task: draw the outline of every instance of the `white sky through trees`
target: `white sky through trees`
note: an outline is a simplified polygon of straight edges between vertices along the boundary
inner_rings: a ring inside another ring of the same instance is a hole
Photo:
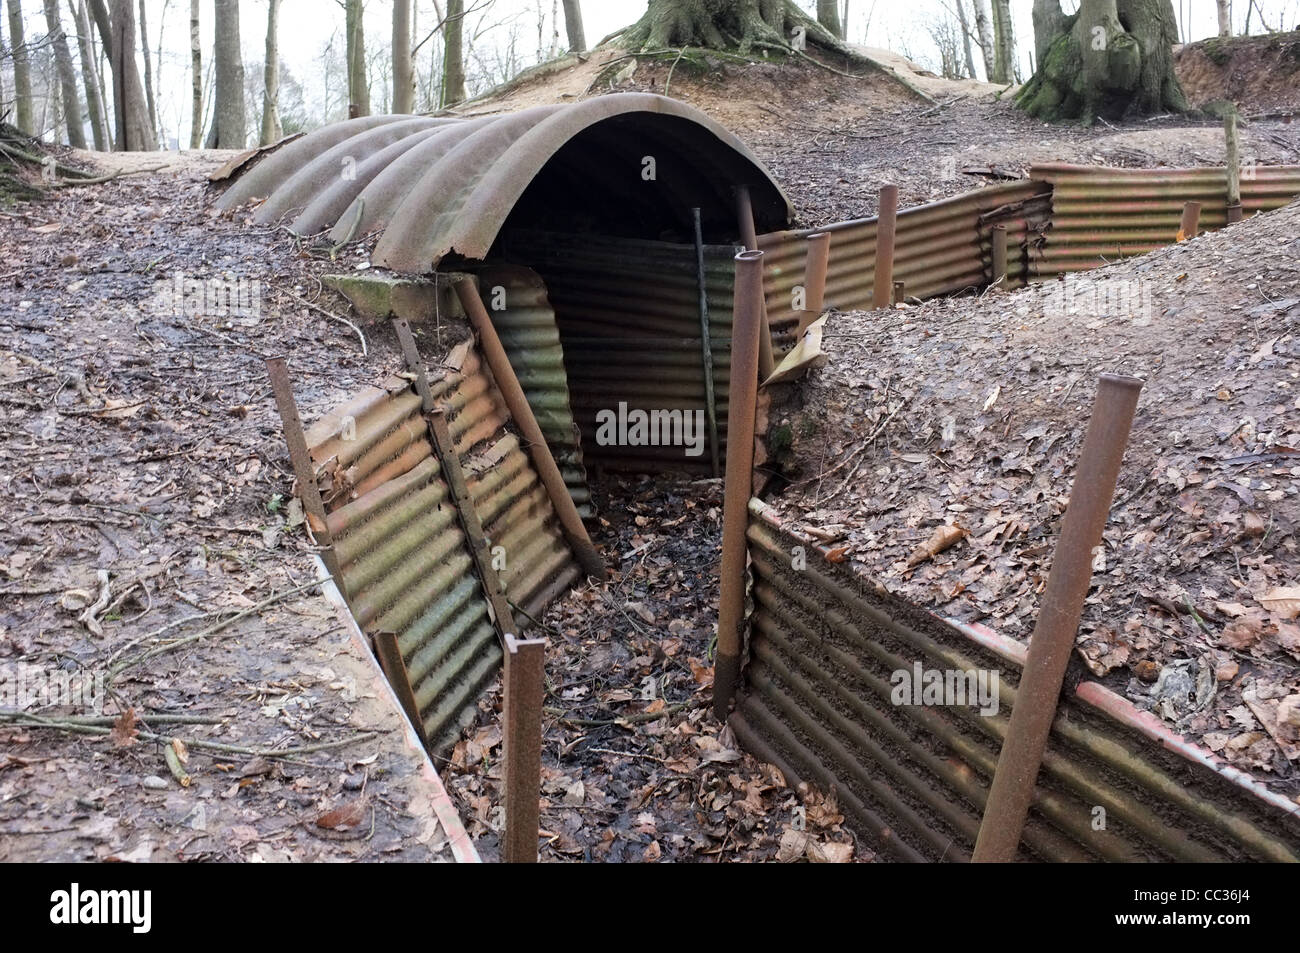
[[[340,98],[344,16],[342,4],[333,0],[281,0],[279,45],[282,68],[302,86],[304,114],[312,126],[343,117],[345,107]],[[164,143],[188,142],[190,118],[189,0],[146,0],[151,49],[158,47],[160,26],[162,55],[156,82]],[[952,0],[850,0],[849,42],[887,48],[910,56],[924,67],[937,71],[937,51],[925,28],[933,19],[946,17]],[[467,17],[467,27],[483,31],[473,43],[489,59],[505,55],[513,37],[518,64],[524,67],[538,63],[538,20],[543,19],[542,52],[547,52],[557,29],[559,48],[565,47],[562,10],[558,25],[552,21],[553,0],[494,0]],[[250,90],[250,136],[259,128],[261,76],[266,24],[267,0],[240,0],[242,49]],[[383,91],[391,33],[391,0],[367,0],[365,19],[368,59],[383,66],[371,72],[372,106],[377,112],[387,99]],[[582,0],[585,34],[590,45],[634,21],[646,10],[646,0]],[[1183,27],[1195,40],[1216,34],[1215,0],[1172,0]],[[1020,70],[1027,79],[1032,41],[1031,0],[1013,0]],[[1259,5],[1269,26],[1300,24],[1300,0],[1262,0]],[[40,0],[23,0],[28,42],[44,37],[46,29]],[[213,0],[203,0],[203,50],[206,69],[210,69],[213,37]],[[436,20],[431,0],[413,0],[422,35]],[[1240,33],[1246,18],[1247,0],[1233,3],[1235,30]],[[329,87],[333,95],[327,103],[325,62],[331,48],[336,63]],[[417,56],[417,72],[428,75],[431,42]],[[472,58],[467,64],[473,96],[476,65]],[[76,30],[61,2],[68,34]],[[1257,14],[1252,20],[1252,32],[1262,32]],[[815,0],[802,0],[801,6],[811,11]],[[13,91],[11,76],[5,75],[5,90]],[[1077,7],[1077,0],[1066,0],[1066,8]],[[477,0],[466,0],[467,9]]]

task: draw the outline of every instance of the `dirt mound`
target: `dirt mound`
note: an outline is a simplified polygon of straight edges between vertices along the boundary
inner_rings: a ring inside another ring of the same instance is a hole
[[[1293,798],[1299,794],[1300,735],[1275,714],[1282,698],[1300,704],[1300,602],[1285,601],[1300,581],[1300,451],[1295,380],[1300,314],[1300,204],[1089,274],[1012,293],[931,302],[894,313],[835,314],[824,338],[831,362],[772,415],[793,435],[792,486],[773,502],[779,511],[844,553],[861,572],[942,615],[985,624],[1022,640],[1032,632],[1099,373],[1130,373],[1147,380],[1078,639],[1081,662],[1114,689]],[[1168,687],[1189,670],[1206,676],[1196,698],[1168,696]],[[951,548],[918,558],[912,555],[949,524]]]
[[[1175,68],[1191,105],[1200,109],[1220,101],[1235,102],[1244,114],[1252,114],[1300,111],[1300,29],[1294,32],[1251,37],[1213,38],[1180,47],[1175,52]]]

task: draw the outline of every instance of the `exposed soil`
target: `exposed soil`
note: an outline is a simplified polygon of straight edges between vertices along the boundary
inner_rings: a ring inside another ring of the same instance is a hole
[[[1201,108],[1217,103],[1235,103],[1244,115],[1300,112],[1300,30],[1287,33],[1225,39],[1213,38],[1175,48],[1175,70],[1192,107]]]
[[[1023,641],[1032,631],[1099,373],[1118,371],[1147,381],[1079,636],[1079,655],[1095,676],[1289,796],[1300,796],[1300,606],[1295,531],[1300,515],[1300,396],[1295,392],[1300,342],[1300,204],[1083,276],[1011,293],[933,301],[887,314],[834,314],[824,338],[831,362],[787,395],[788,405],[774,412],[794,436],[789,488],[772,503],[872,578],[945,616],[986,625]]]

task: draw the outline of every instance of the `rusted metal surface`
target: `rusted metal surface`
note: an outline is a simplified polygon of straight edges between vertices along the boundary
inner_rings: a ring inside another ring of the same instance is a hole
[[[742,742],[793,776],[834,788],[851,825],[877,849],[900,860],[964,860],[971,854],[1001,746],[1017,702],[1025,647],[980,627],[951,625],[891,595],[844,564],[831,562],[819,541],[784,526],[763,502],[751,499],[749,535],[755,602],[744,683],[731,723]],[[1300,806],[1270,793],[1097,684],[1084,682],[1066,698],[1054,723],[1017,858],[1058,861],[1098,860],[1125,861],[1300,860]],[[928,670],[997,672],[1000,710],[988,716],[963,705],[895,704],[896,672],[912,673],[918,663]]]
[[[1180,242],[1197,236],[1199,227],[1199,220],[1201,203],[1193,201],[1187,201],[1184,205],[1178,231],[1175,239]]]
[[[721,475],[721,466],[719,454],[719,437],[716,394],[714,385],[712,347],[708,305],[708,286],[700,209],[695,207],[692,212],[696,259],[701,343],[701,363],[705,392],[706,414],[709,430],[710,461],[714,478]]]
[[[718,625],[713,704],[717,718],[726,719],[736,690],[740,668],[747,574],[745,533],[748,520],[747,508],[753,489],[754,432],[759,362],[759,339],[762,333],[762,251],[745,251],[736,256],[735,300],[736,306],[732,354],[732,377],[728,420],[729,442],[726,460]]]
[[[670,470],[711,473],[711,440],[693,457],[681,447],[603,445],[597,441],[597,415],[604,410],[617,410],[621,401],[631,409],[696,411],[707,421],[708,397],[702,360],[703,344],[699,314],[699,266],[693,245],[620,238],[600,238],[527,231],[505,235],[501,249],[509,259],[529,262],[543,277],[559,326],[572,409],[582,437],[586,467],[644,472]],[[704,246],[711,366],[719,432],[718,453],[725,452],[729,380],[735,246]]]
[[[872,303],[874,309],[882,309],[890,306],[892,298],[898,199],[898,187],[889,183],[879,190],[876,242],[873,256]]]
[[[820,232],[807,236],[808,247],[804,278],[804,314],[799,317],[796,333],[796,340],[809,325],[820,317],[824,309],[826,284],[830,250],[831,236],[830,232]]]
[[[1019,181],[989,187],[927,205],[902,210],[897,214],[893,278],[905,281],[910,296],[924,298],[984,287],[992,280],[992,225],[1007,223],[1009,244],[1014,251],[1008,265],[1008,286],[1021,287],[1027,279],[1027,263],[1021,248],[1032,232],[1045,227],[1049,214],[1051,185],[1041,182]],[[765,251],[765,298],[776,351],[783,353],[793,345],[801,313],[793,310],[793,290],[806,275],[809,236],[821,232],[832,235],[825,291],[825,306],[845,310],[867,310],[873,305],[873,265],[876,247],[877,220],[872,218],[839,223],[812,230],[775,232],[758,236],[759,248]]]
[[[741,242],[745,249],[753,251],[759,250],[754,213],[749,188],[744,185],[738,185],[735,190],[735,195],[738,225]],[[759,375],[762,379],[769,377],[775,369],[775,363],[770,325],[765,300],[760,302]]]
[[[972,858],[978,862],[1009,862],[1015,857],[1053,720],[1092,575],[1093,550],[1102,539],[1142,383],[1131,376],[1102,375],[1069,501],[1019,686],[1018,703],[1012,714]]]
[[[545,641],[539,640],[519,640],[507,634],[504,681],[503,717],[505,829],[502,844],[502,859],[508,863],[537,863],[540,811],[540,756],[542,744],[541,715],[544,698]]]
[[[592,519],[595,515],[582,454],[581,439],[574,419],[564,361],[564,352],[554,311],[544,284],[536,271],[521,265],[491,264],[478,272],[479,285],[490,307],[490,317],[553,457],[560,470],[569,494],[582,519]]]
[[[395,633],[385,631],[375,632],[372,640],[375,654],[382,670],[398,701],[418,735],[423,745],[427,748],[428,742],[411,682]]]
[[[497,331],[484,305],[474,280],[466,277],[456,283],[455,288],[460,301],[479,339],[479,343],[498,389],[527,447],[534,469],[540,478],[562,527],[564,535],[583,569],[589,576],[604,580],[606,573],[604,562],[592,544],[587,532],[523,389],[515,374]]]
[[[999,284],[1005,284],[1007,277],[1009,263],[1007,226],[1003,223],[991,226],[992,282]]]
[[[1031,167],[1030,178],[1051,186],[1051,226],[1039,241],[1029,243],[1031,275],[1041,278],[1088,270],[1119,258],[1145,254],[1174,241],[1186,202],[1200,202],[1199,229],[1216,230],[1228,224],[1225,167],[1186,169],[1116,169],[1064,164],[1044,164]],[[1257,166],[1241,179],[1241,203],[1246,216],[1282,207],[1300,196],[1300,166]]]
[[[737,182],[752,191],[754,218],[763,229],[784,226],[794,215],[788,200],[761,163],[740,140],[698,110],[679,101],[653,94],[621,93],[560,105],[539,106],[505,115],[467,119],[416,117],[364,117],[318,130],[266,157],[228,189],[216,204],[225,210],[255,198],[265,199],[255,218],[266,223],[300,211],[289,227],[303,234],[329,228],[335,242],[384,228],[373,257],[375,264],[406,273],[427,274],[449,255],[472,261],[485,261],[508,218],[517,226],[544,227],[554,216],[558,196],[566,216],[595,220],[606,234],[624,234],[632,226],[643,236],[656,236],[668,228],[689,236],[691,206],[703,208],[705,236],[715,241],[736,235],[730,190]]]

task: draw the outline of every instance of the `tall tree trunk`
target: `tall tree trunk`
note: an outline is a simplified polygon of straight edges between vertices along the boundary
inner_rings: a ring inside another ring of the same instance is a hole
[[[0,69],[0,106],[3,106],[6,98],[5,91],[3,69]],[[0,17],[0,50],[5,49],[4,42],[4,17]],[[7,118],[7,113],[0,111],[0,116]]]
[[[1017,94],[1016,103],[1035,117],[1050,120],[1079,120],[1090,125],[1097,117],[1120,118],[1127,114],[1147,115],[1188,110],[1187,102],[1173,68],[1172,48],[1179,38],[1172,0],[1082,0],[1078,14],[1063,18],[1059,30],[1033,77]]]
[[[214,55],[216,72],[213,128],[208,140],[209,148],[244,149],[247,145],[244,74],[240,44],[238,0],[215,0],[215,32]]]
[[[106,120],[106,113],[97,69],[93,38],[84,0],[79,3],[68,0],[69,9],[77,28],[79,55],[94,146],[97,151],[109,151],[112,147]]]
[[[838,0],[817,0],[817,21],[837,38],[844,39],[844,27],[840,19],[838,4]]]
[[[1217,7],[1218,33],[1219,37],[1231,37],[1232,33],[1231,0],[1216,0]]]
[[[1015,44],[1013,23],[1010,10],[1010,0],[992,0],[992,14],[995,50],[993,83],[1007,84],[1015,81]]]
[[[991,17],[989,13],[988,0],[972,0],[974,11],[976,32],[978,37],[986,77],[989,82],[994,82],[995,66],[995,44]]]
[[[463,52],[463,28],[464,6],[463,0],[448,0],[444,29],[444,58],[442,106],[447,107],[463,101],[466,97]]]
[[[278,11],[280,0],[269,0],[264,69],[264,98],[260,140],[260,144],[265,146],[277,141],[284,136],[278,109],[279,81],[278,42]]]
[[[201,40],[200,34],[201,12],[200,0],[190,0],[190,42],[191,64],[191,85],[192,89],[190,149],[197,150],[203,145],[203,74]]]
[[[157,114],[157,108],[153,82],[153,72],[149,47],[145,0],[139,0],[139,21],[141,50],[144,64],[144,82],[146,98],[151,125],[156,131],[158,127]]]
[[[567,34],[570,51],[575,53],[586,52],[586,43],[580,6],[580,0],[563,0],[563,7]]]
[[[29,136],[35,134],[31,85],[30,60],[25,43],[22,14],[20,0],[8,0],[8,17],[10,32],[10,42],[13,53],[13,64],[16,110],[16,126]]]
[[[346,48],[350,113],[354,112],[358,116],[370,115],[370,100],[364,37],[363,6],[362,0],[346,0]]]
[[[396,114],[409,114],[414,112],[415,83],[412,53],[411,0],[394,0],[392,34],[393,92],[392,112]]]
[[[115,145],[119,151],[151,151],[157,149],[157,141],[149,116],[136,60],[135,12],[131,0],[113,0],[110,15],[110,63],[113,74],[113,97],[115,121]],[[94,0],[92,0],[91,14],[96,14]]]
[[[1066,18],[1061,8],[1060,0],[1034,0],[1032,14],[1035,42],[1035,64],[1041,65],[1045,60],[1052,42],[1063,30],[1063,25]]]
[[[48,40],[53,48],[60,89],[68,143],[75,148],[85,149],[86,145],[76,73],[66,35],[63,29],[57,0],[44,0],[43,4],[48,33]]]
[[[970,29],[970,25],[965,5],[966,0],[955,0],[957,13],[964,46],[964,55],[967,72],[970,78],[977,79],[977,74],[973,54],[973,47]]]

